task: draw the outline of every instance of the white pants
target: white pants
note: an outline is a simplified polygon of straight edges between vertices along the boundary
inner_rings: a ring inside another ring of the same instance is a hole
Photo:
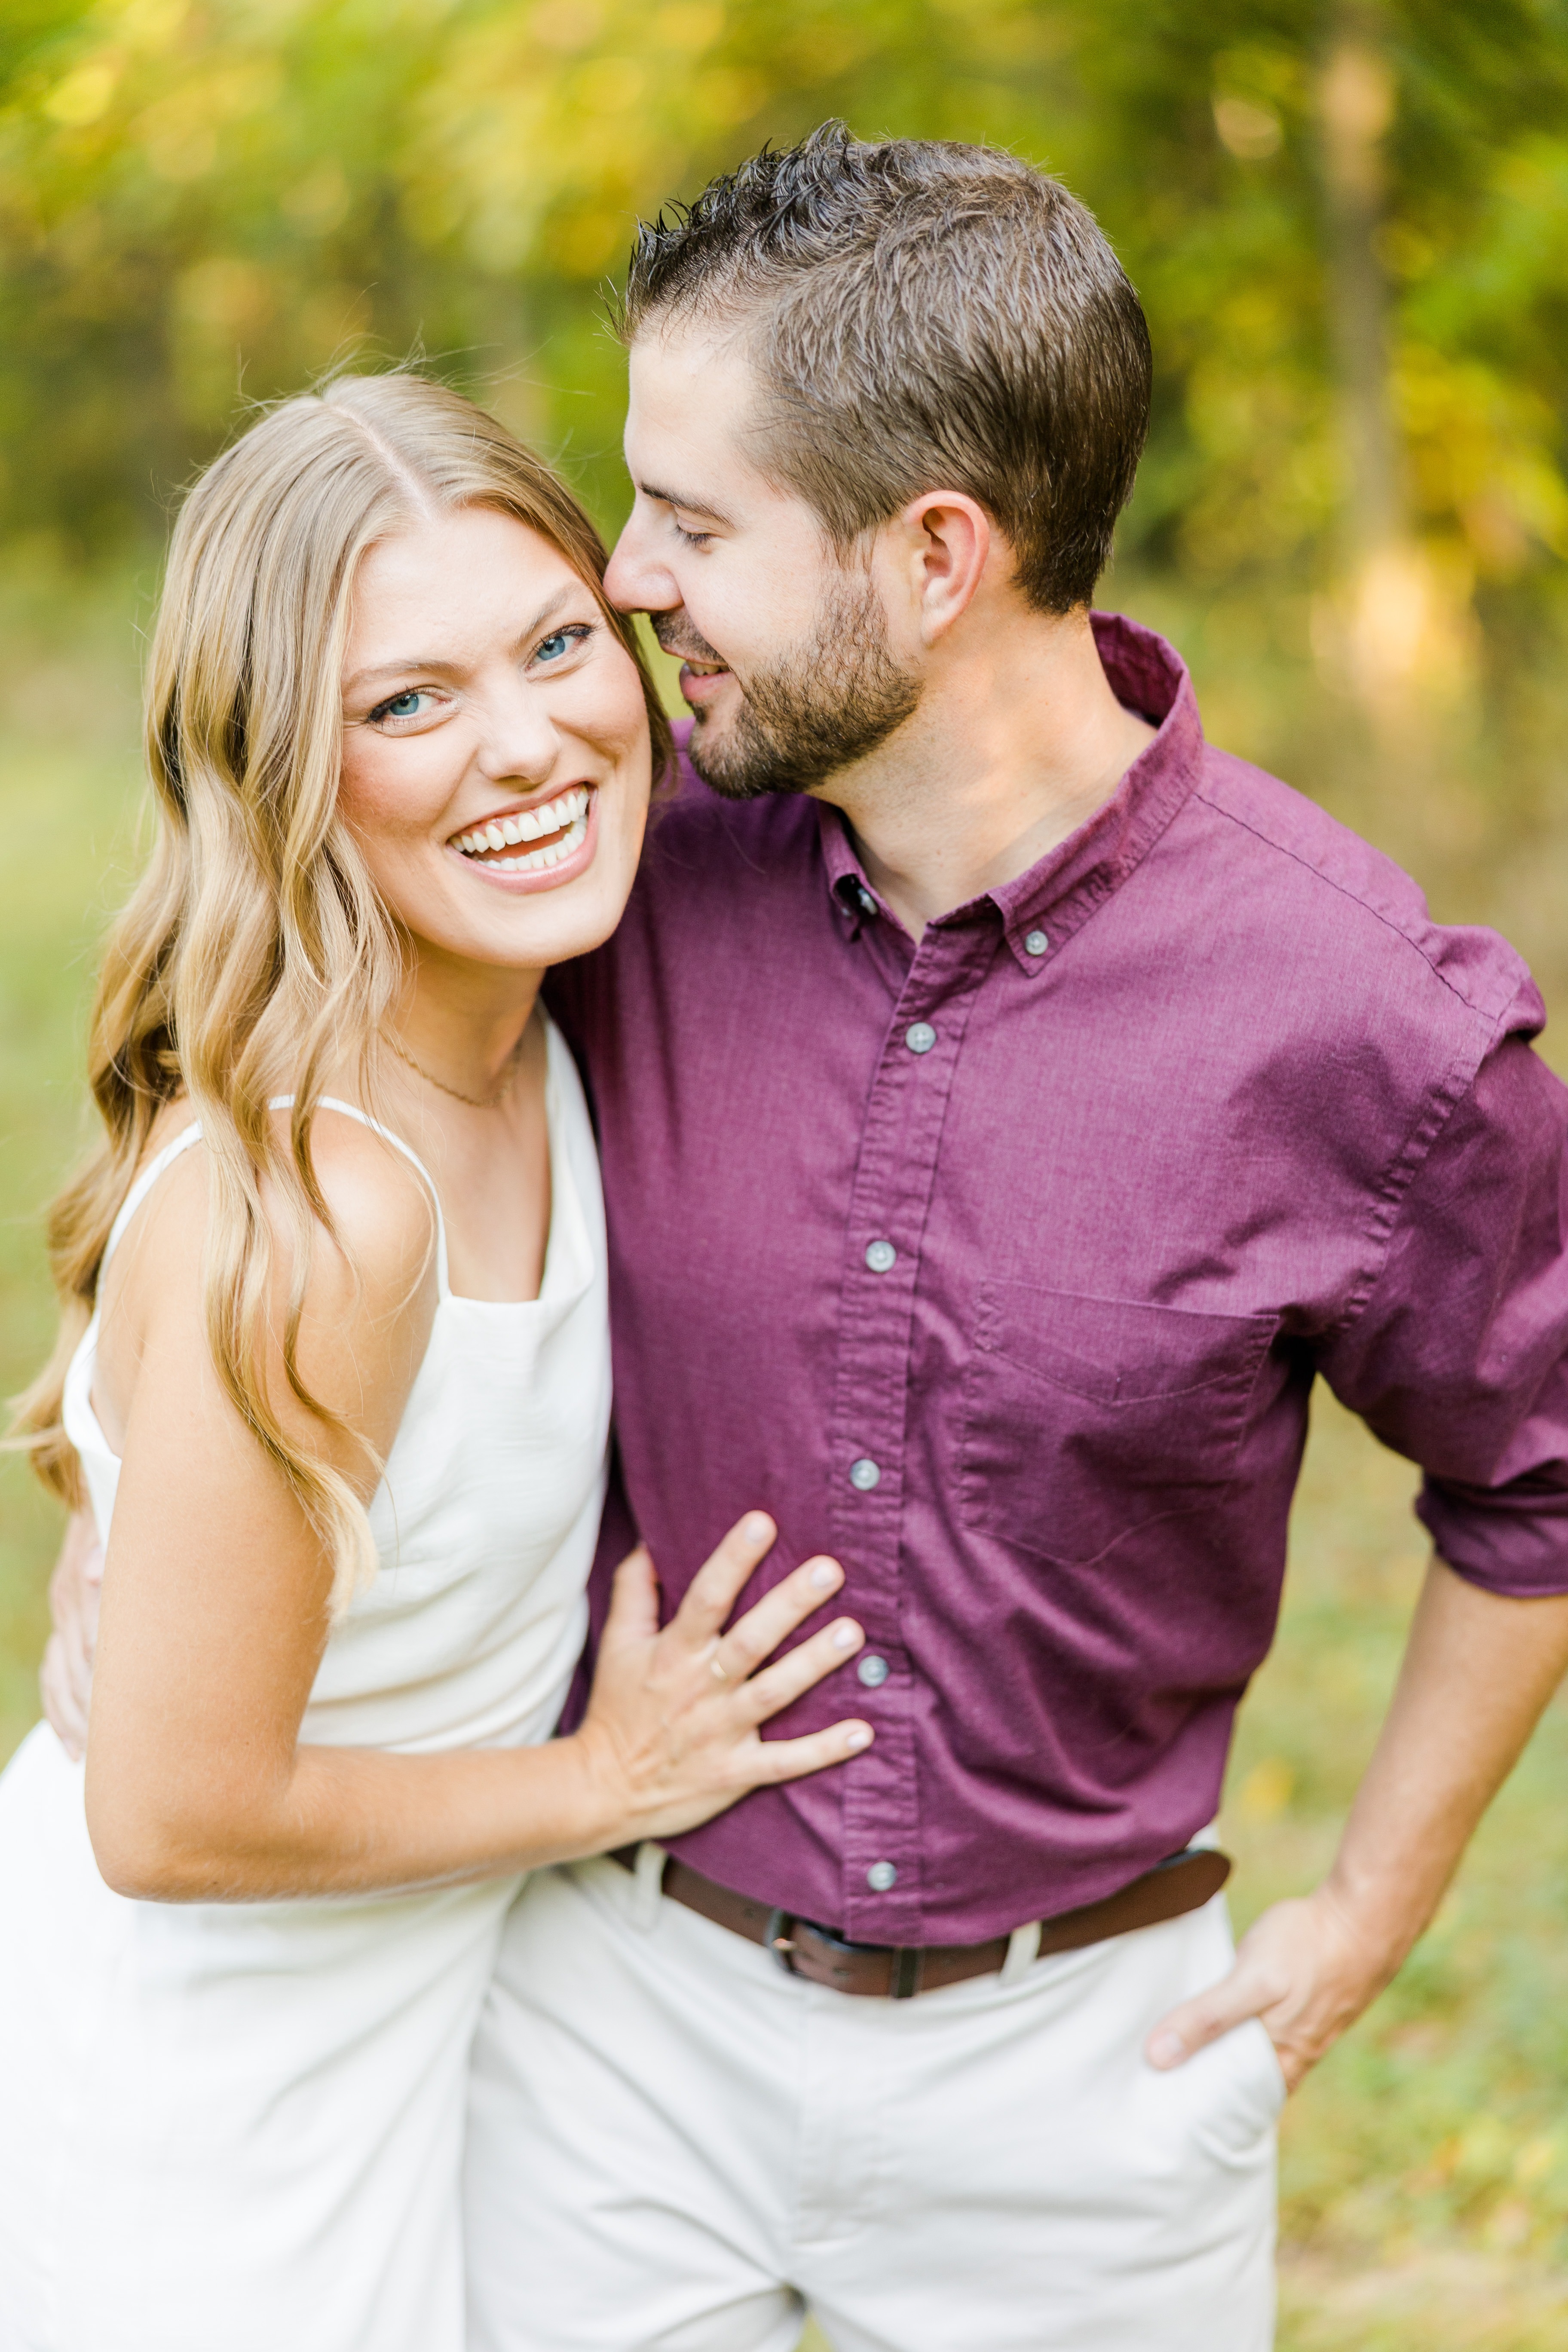
[[[1274,2121],[1285,2091],[1267,2032],[1254,2021],[1166,2075],[1142,2060],[1142,2039],[1165,2009],[1222,1976],[1233,1950],[1223,1897],[1184,1918],[1037,1962],[1012,1983],[985,1978],[899,2002],[852,1997],[788,1977],[770,1955],[600,1861],[535,1874],[514,1906],[475,2047],[467,2183],[470,2352],[789,2352],[810,2309],[838,2352],[1268,2352],[1273,2320]]]

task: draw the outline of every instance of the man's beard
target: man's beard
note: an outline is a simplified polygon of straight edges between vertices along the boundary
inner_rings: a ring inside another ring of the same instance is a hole
[[[857,592],[847,579],[831,591],[812,636],[767,671],[756,673],[742,689],[742,700],[721,736],[712,734],[705,711],[698,709],[688,752],[693,766],[712,791],[736,800],[808,791],[879,747],[915,709],[920,698],[920,680],[896,663],[888,641],[885,617],[869,580]],[[654,631],[667,653],[720,664],[723,658],[699,638],[684,612],[652,614]]]

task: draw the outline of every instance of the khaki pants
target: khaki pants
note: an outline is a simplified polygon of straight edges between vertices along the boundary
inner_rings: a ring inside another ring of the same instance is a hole
[[[1249,2023],[1169,2075],[1147,2067],[1141,2042],[1163,2010],[1224,1974],[1232,1951],[1223,1898],[1176,1921],[903,2002],[858,1999],[791,1979],[765,1951],[674,1905],[608,1861],[538,1874],[514,1905],[475,2051],[467,2187],[470,2352],[791,2352],[809,2308],[838,2352],[1266,2352],[1273,2338],[1274,2123],[1284,2085],[1264,2028]]]

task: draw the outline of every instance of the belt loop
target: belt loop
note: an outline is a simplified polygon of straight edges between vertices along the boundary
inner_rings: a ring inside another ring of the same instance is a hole
[[[923,1952],[918,1948],[896,1948],[892,1953],[889,1968],[889,1994],[894,2000],[912,1998],[920,1992],[923,1972]]]
[[[1037,1958],[1041,1938],[1041,1923],[1037,1921],[1018,1927],[1010,1934],[1006,1954],[999,1976],[1000,1985],[1008,1986],[1022,1980]]]
[[[657,1923],[662,1893],[662,1884],[668,1859],[667,1851],[655,1842],[646,1840],[637,1849],[632,1894],[631,1923],[640,1933],[650,1933]]]

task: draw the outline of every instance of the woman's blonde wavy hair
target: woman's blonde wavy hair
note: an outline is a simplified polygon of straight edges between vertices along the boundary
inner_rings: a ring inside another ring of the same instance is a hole
[[[642,672],[658,778],[668,762],[668,728],[629,623],[604,603],[605,548],[592,523],[557,477],[485,412],[435,382],[400,372],[342,379],[272,408],[211,466],[186,498],[174,532],[150,660],[144,735],[158,832],[147,870],[108,939],[92,1018],[89,1076],[106,1133],[87,1164],[52,1204],[47,1240],[62,1318],[51,1360],[17,1404],[16,1430],[44,1482],[73,1508],[84,1500],[79,1460],[62,1424],[63,1377],[90,1315],[107,1239],[163,1106],[183,1090],[201,1123],[211,1171],[205,1319],[214,1361],[230,1400],[306,1510],[331,1561],[334,1617],[374,1571],[368,1517],[349,1482],[292,1438],[269,1399],[265,1373],[274,1263],[264,1185],[281,1206],[293,1253],[282,1358],[292,1393],[327,1426],[342,1427],[302,1383],[296,1351],[315,1229],[332,1227],[310,1158],[311,1122],[327,1071],[355,1054],[367,1092],[374,1087],[374,1039],[406,976],[404,947],[337,807],[342,734],[341,676],[357,566],[370,545],[436,513],[479,506],[509,514],[552,543],[597,594],[606,621]],[[286,1143],[267,1107],[280,1093],[295,1097]]]

